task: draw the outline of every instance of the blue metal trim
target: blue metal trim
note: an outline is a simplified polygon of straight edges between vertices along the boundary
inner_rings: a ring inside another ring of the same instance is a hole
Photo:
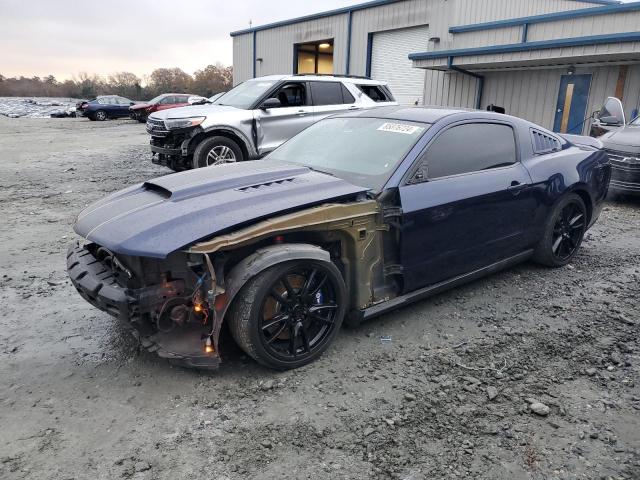
[[[577,1],[585,3],[589,3],[603,5],[610,5],[619,4],[623,2],[620,0],[574,0],[572,1]]]
[[[370,78],[371,76],[372,51],[373,37],[373,32],[369,32],[367,38],[366,64],[365,71],[365,76]]]
[[[256,65],[257,61],[256,58],[256,50],[257,38],[256,40],[257,33],[255,30],[253,33],[253,46],[252,50],[253,50],[252,54],[253,60],[252,74],[252,78],[256,78]]]
[[[305,21],[313,20],[347,13],[388,4],[394,3],[399,0],[374,0],[364,3],[350,6],[328,11],[318,13],[299,17],[287,20],[280,21],[251,28],[235,31],[230,33],[231,37],[282,26],[289,25]]]
[[[526,23],[522,25],[522,34],[521,41],[522,43],[526,43],[527,41],[528,33],[528,29],[529,25],[530,24]]]
[[[412,53],[407,56],[411,60],[419,60],[466,56],[471,55],[479,55],[499,53],[508,53],[564,47],[568,47],[619,42],[627,42],[640,41],[640,32],[627,32],[622,33],[577,37],[552,40],[535,41],[524,43],[510,44],[460,49]]]
[[[467,70],[458,67],[453,64],[453,57],[449,56],[447,63],[448,69],[473,77],[477,80],[477,85],[475,107],[478,111],[481,107],[481,102],[483,93],[484,83],[485,79],[483,75],[471,72]]]
[[[633,2],[633,3],[609,5],[601,7],[593,7],[581,9],[544,14],[532,16],[501,20],[482,23],[457,26],[453,26],[449,28],[449,33],[460,33],[516,26],[535,23],[540,23],[591,16],[640,10],[640,2]]]
[[[294,44],[293,49],[294,49],[293,54],[293,64],[292,73],[297,75],[298,71],[298,44]]]
[[[345,74],[349,76],[350,70],[351,46],[352,26],[353,14],[353,10],[349,10],[348,14],[347,33],[346,55],[346,59]]]

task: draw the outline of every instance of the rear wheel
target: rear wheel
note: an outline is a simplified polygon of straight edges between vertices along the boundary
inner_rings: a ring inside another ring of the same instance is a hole
[[[95,112],[94,116],[95,120],[101,121],[105,121],[107,118],[107,113],[103,110],[99,110]]]
[[[221,165],[227,163],[232,163],[244,160],[242,151],[236,142],[226,137],[220,136],[214,136],[203,140],[195,149],[193,163],[195,168],[201,168],[209,166]]]
[[[544,234],[534,253],[534,259],[541,264],[552,267],[560,267],[568,264],[580,247],[587,225],[586,207],[581,197],[575,194],[568,194],[557,203],[547,221]]]
[[[308,260],[288,262],[274,266],[257,275],[246,284],[235,300],[229,316],[230,331],[238,344],[244,351],[258,362],[268,367],[282,370],[300,367],[317,359],[328,347],[337,335],[344,317],[346,305],[346,288],[339,270],[331,263]]]

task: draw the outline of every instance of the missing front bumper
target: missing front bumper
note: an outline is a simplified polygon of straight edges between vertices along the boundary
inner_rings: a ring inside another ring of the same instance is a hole
[[[141,346],[176,365],[192,368],[210,370],[217,369],[220,363],[220,358],[218,352],[207,353],[203,351],[203,338],[210,334],[211,325],[189,324],[175,328],[168,332],[159,331],[152,320],[154,304],[175,290],[174,285],[149,287],[136,290],[123,287],[117,281],[111,269],[96,258],[86,245],[72,244],[67,251],[67,269],[70,280],[80,295],[88,302],[97,308],[123,321],[130,329],[133,335],[138,338]]]

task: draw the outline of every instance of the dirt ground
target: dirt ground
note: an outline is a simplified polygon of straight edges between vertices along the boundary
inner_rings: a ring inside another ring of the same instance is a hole
[[[571,265],[557,271],[526,264],[414,305],[351,330],[344,329],[334,346],[315,364],[280,374],[260,367],[230,344],[223,353],[224,362],[218,372],[204,373],[176,368],[142,350],[118,321],[88,305],[73,289],[65,272],[65,251],[75,237],[71,227],[77,213],[90,202],[133,183],[169,172],[150,163],[145,126],[126,120],[97,123],[82,119],[0,119],[0,198],[2,225],[0,239],[0,479],[114,479],[119,478],[296,479],[441,478],[526,479],[640,478],[640,359],[639,355],[640,201],[610,202]]]

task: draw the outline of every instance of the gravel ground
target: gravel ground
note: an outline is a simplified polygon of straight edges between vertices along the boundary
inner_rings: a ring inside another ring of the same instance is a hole
[[[0,478],[112,479],[119,478],[303,479],[440,478],[528,479],[640,478],[640,360],[639,356],[640,202],[628,200],[608,204],[571,266],[556,271],[526,264],[414,305],[351,330],[343,330],[335,345],[317,362],[293,372],[277,373],[261,368],[228,342],[220,371],[208,374],[173,367],[143,351],[117,321],[84,302],[66,279],[65,254],[75,215],[88,203],[125,186],[169,171],[150,163],[144,126],[129,121],[91,122],[84,119],[0,119],[0,199],[2,207],[0,302]]]

